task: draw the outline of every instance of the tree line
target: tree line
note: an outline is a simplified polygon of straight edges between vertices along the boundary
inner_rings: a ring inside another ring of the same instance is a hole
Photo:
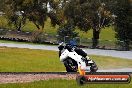
[[[44,29],[44,25],[47,19],[50,18],[52,26],[60,25],[59,26],[58,33],[60,37],[68,36],[72,36],[70,37],[73,38],[77,36],[77,33],[74,32],[75,28],[79,28],[81,31],[85,31],[86,32],[90,30],[93,30],[93,35],[92,42],[93,40],[92,48],[97,48],[99,43],[99,36],[102,29],[109,26],[114,26],[114,28],[118,42],[117,42],[121,47],[122,50],[129,50],[129,45],[132,40],[132,0],[1,0],[2,4],[1,2],[2,7],[0,9],[7,15],[5,15],[8,20],[9,25],[14,25],[17,30],[21,31],[25,24],[27,19],[36,25],[36,27],[39,31]]]

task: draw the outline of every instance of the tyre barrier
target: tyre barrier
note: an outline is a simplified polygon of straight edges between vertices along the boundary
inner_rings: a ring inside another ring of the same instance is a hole
[[[31,40],[27,39],[17,38],[12,37],[0,36],[0,40],[8,40],[12,41],[25,42],[29,42]]]
[[[25,39],[21,38],[16,38],[12,37],[0,36],[0,40],[6,40],[11,41],[24,42],[32,42],[31,40],[30,38],[23,38]],[[33,42],[33,43],[48,44],[54,45],[58,45],[58,43],[56,42],[49,41],[45,41],[43,42]]]

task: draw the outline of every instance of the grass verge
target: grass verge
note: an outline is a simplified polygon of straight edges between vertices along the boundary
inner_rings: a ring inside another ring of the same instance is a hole
[[[0,47],[0,72],[50,72],[65,71],[65,68],[63,64],[59,61],[58,52],[54,51],[42,50],[38,50],[24,49],[14,48]],[[116,58],[112,57],[100,56],[90,55],[91,58],[96,62],[99,67],[99,69],[103,69],[116,68],[125,68],[132,67],[132,60]]]
[[[131,88],[132,84],[132,83],[128,84],[90,84],[81,86],[77,85],[76,81],[74,80],[63,80],[59,79],[61,80],[52,80],[42,81],[27,83],[22,83],[8,84],[0,84],[0,88],[63,88],[61,87],[66,88]]]

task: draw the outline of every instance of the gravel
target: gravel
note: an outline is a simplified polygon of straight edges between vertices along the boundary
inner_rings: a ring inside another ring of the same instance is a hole
[[[30,73],[15,73],[9,72],[11,73],[0,73],[0,84],[15,83],[25,83],[37,81],[44,80],[59,79],[61,79],[72,80],[70,79],[75,80],[76,78],[79,74],[80,73],[73,73],[61,72],[55,73],[57,72],[47,73],[49,72],[37,73],[32,73],[34,72]],[[123,68],[119,69],[113,69],[101,70],[96,71],[98,72],[127,72],[132,73],[132,68]]]
[[[75,81],[77,74],[64,74],[66,75],[60,74],[35,74],[37,73],[32,74],[28,73],[30,74],[23,74],[19,73],[21,74],[0,74],[0,84],[13,83],[24,83],[38,81],[43,80],[58,79],[65,79],[67,80],[74,79]]]

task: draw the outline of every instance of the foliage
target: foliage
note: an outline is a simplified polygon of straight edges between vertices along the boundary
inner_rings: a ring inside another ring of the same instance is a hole
[[[40,3],[43,3],[38,1],[40,0],[34,0],[31,2],[27,4],[30,4],[26,7],[27,11],[26,10],[27,14],[27,19],[28,17],[29,21],[31,21],[36,25],[37,29],[43,29],[44,28],[44,24],[47,18],[47,14],[46,16],[47,12],[47,8],[41,6],[43,5]],[[47,1],[42,2],[45,3],[47,3]]]
[[[74,26],[76,26],[83,31],[87,32],[88,30],[93,29],[93,48],[96,48],[97,44],[98,46],[98,41],[101,28],[103,28],[110,25],[112,23],[113,19],[112,14],[106,7],[105,3],[101,2],[101,0],[69,0],[65,6],[64,15],[66,16],[67,20],[73,20]]]
[[[6,16],[9,20],[9,24],[13,24],[16,28],[17,29],[20,31],[23,24],[24,25],[26,23],[26,19],[29,19],[29,21],[33,22],[37,28],[38,29],[43,29],[45,24],[45,22],[47,19],[48,16],[51,20],[51,22],[53,25],[54,27],[57,23],[59,25],[60,23],[56,15],[55,10],[54,8],[56,7],[55,4],[54,0],[6,0],[5,3],[6,1],[5,6],[5,10]]]
[[[132,42],[132,16],[131,1],[129,0],[123,0],[119,1],[121,0],[115,0],[117,1],[116,6],[114,10],[115,15],[117,16],[115,20],[115,26],[116,38],[118,39],[118,43],[121,47],[118,49],[123,50],[129,50],[129,44],[131,40]]]
[[[31,42],[36,43],[41,43],[43,41],[41,40],[45,40],[46,39],[41,39],[43,34],[43,31],[41,30],[34,30],[32,33],[32,35]]]
[[[25,14],[22,8],[23,8],[23,4],[22,6],[23,2],[22,0],[5,0],[5,6],[4,13],[7,15],[5,15],[8,20],[9,25],[12,26],[12,23],[14,27],[15,25],[15,29],[18,29],[16,30],[21,31],[21,28],[25,25],[26,21],[26,12]]]
[[[4,0],[0,0],[0,12],[4,10]]]
[[[67,42],[78,36],[78,34],[79,33],[75,32],[75,27],[71,24],[73,23],[69,23],[65,24],[59,27],[58,32],[59,37],[58,35],[58,37],[59,41],[63,42],[61,41],[66,42]]]

